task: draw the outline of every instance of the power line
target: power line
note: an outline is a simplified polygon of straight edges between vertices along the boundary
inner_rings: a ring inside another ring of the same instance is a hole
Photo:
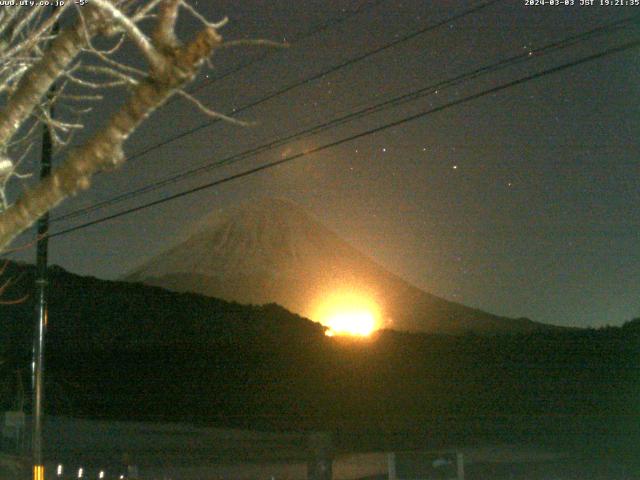
[[[410,40],[418,36],[433,30],[445,24],[452,22],[479,11],[501,1],[502,0],[491,0],[467,10],[425,27],[375,49],[346,61],[320,73],[316,74],[290,85],[256,101],[237,109],[234,113],[238,113],[251,108],[306,84],[346,67],[352,65],[383,51]],[[152,145],[128,157],[127,160],[130,161],[168,144],[192,134],[202,129],[217,123],[220,119],[214,119],[191,129],[180,133],[167,139]],[[53,221],[59,221],[77,216],[76,211],[60,217],[54,218]],[[90,211],[96,208],[90,207]]]
[[[398,39],[341,63],[321,72],[294,83],[234,110],[231,115],[235,115],[264,103],[268,101],[337,71],[360,62],[370,57],[436,29],[448,23],[455,21],[484,9],[503,0],[491,0],[454,15],[399,38]],[[218,119],[214,119],[197,126],[149,146],[127,157],[127,162],[145,155],[148,153],[217,123],[222,120]]]
[[[63,230],[50,234],[50,238],[63,235],[161,204],[210,188],[242,178],[292,161],[301,158],[395,127],[445,110],[512,87],[575,67],[582,64],[639,47],[640,39],[594,54],[502,84],[442,105],[403,118],[323,145],[276,161],[266,163],[239,173],[150,202],[110,215]]]
[[[639,19],[640,15],[607,24],[573,36],[556,41],[529,52],[513,56],[489,65],[484,66],[447,80],[443,81],[412,91],[382,102],[342,116],[296,133],[282,137],[267,143],[232,156],[185,171],[95,204],[55,218],[54,221],[64,221],[124,201],[155,190],[169,184],[178,182],[194,175],[227,165],[274,148],[281,145],[325,130],[347,122],[416,100],[432,93],[436,90],[444,89],[493,72],[539,57],[544,54],[569,47],[599,35],[610,33],[625,27]]]
[[[338,25],[366,11],[374,8],[381,4],[387,0],[377,0],[362,5],[342,16],[336,16],[315,28],[303,33],[291,42],[299,42],[308,38]],[[212,84],[222,80],[241,71],[250,66],[260,62],[274,54],[274,50],[269,50],[256,58],[242,64],[220,75],[203,82],[192,89],[191,93],[195,93]]]

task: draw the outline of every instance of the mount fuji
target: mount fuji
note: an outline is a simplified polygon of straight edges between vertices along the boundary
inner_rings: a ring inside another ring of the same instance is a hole
[[[315,305],[333,293],[347,289],[364,295],[379,306],[383,328],[405,331],[449,334],[476,333],[482,334],[521,333],[545,329],[553,327],[522,318],[517,319],[498,316],[443,299],[423,291],[390,272],[357,250],[293,202],[279,199],[265,199],[258,203],[245,204],[212,214],[203,221],[195,232],[184,241],[149,260],[126,277],[128,281],[163,287],[173,291],[198,293],[240,303],[256,304],[277,303],[294,312],[314,320]]]

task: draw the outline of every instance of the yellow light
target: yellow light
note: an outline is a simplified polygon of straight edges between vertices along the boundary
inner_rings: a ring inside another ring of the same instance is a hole
[[[44,480],[44,466],[40,465],[35,465],[33,468],[33,479],[36,480]]]
[[[326,320],[326,325],[330,329],[326,332],[330,337],[333,334],[345,334],[359,336],[369,336],[375,329],[375,320],[372,313],[367,311],[358,311],[352,310],[337,313]]]
[[[320,301],[312,318],[329,328],[325,332],[327,336],[341,335],[362,336],[368,336],[379,328],[379,308],[371,299],[364,295],[353,292],[331,294]]]

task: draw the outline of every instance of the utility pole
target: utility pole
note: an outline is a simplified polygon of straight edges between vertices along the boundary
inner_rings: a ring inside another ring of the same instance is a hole
[[[49,214],[45,213],[38,221],[37,228],[36,279],[35,283],[36,291],[36,320],[35,325],[32,366],[33,370],[32,383],[33,390],[32,413],[32,446],[33,480],[44,480],[44,466],[42,452],[42,432],[44,389],[44,357],[45,337],[48,317],[47,296],[48,242]],[[49,176],[51,172],[53,147],[52,136],[49,125],[44,121],[43,128],[40,177],[41,180]],[[55,84],[48,91],[47,100],[51,102],[55,92]],[[59,30],[59,25],[56,21],[53,27],[52,34],[57,34]],[[53,118],[53,106],[50,102],[48,107],[50,117]],[[57,7],[53,6],[53,13]]]
[[[45,338],[48,316],[47,299],[48,235],[49,221],[49,214],[45,213],[38,221],[37,228],[36,281],[36,319],[33,352],[33,397],[32,420],[33,424],[32,439],[33,469],[33,480],[44,480],[44,467],[42,459],[42,432],[43,400],[44,354]],[[51,169],[52,145],[51,133],[46,123],[43,127],[40,179],[45,178],[50,175]]]

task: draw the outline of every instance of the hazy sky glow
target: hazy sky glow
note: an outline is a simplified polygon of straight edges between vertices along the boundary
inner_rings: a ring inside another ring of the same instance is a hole
[[[640,160],[640,81],[639,47],[564,70],[323,151],[249,177],[56,238],[50,242],[50,261],[78,273],[114,279],[181,239],[188,227],[211,210],[270,195],[294,200],[359,249],[395,273],[431,293],[494,313],[565,325],[592,326],[618,324],[640,315]],[[404,93],[451,78],[514,55],[532,52],[525,62],[372,115],[176,183],[130,201],[51,227],[56,231],[224,177],[262,163],[305,151],[549,68],[638,39],[638,25],[541,56],[536,48],[640,13],[640,7],[526,7],[523,1],[502,1],[293,90],[239,115],[259,123],[250,128],[216,124],[134,159],[119,171],[98,177],[93,189],[61,207],[54,216],[82,208],[201,164],[226,157]],[[227,39],[260,37],[294,42],[291,48],[277,52],[220,81],[202,87],[196,94],[205,104],[227,113],[301,80],[478,4],[473,2],[409,1],[292,1],[194,2],[208,18],[230,17],[230,25],[222,32]],[[130,142],[126,151],[129,155],[208,120],[178,100],[151,119]],[[234,48],[215,56],[213,69],[197,81],[199,85],[265,53],[264,49]],[[359,8],[362,12],[296,43],[302,33]]]

